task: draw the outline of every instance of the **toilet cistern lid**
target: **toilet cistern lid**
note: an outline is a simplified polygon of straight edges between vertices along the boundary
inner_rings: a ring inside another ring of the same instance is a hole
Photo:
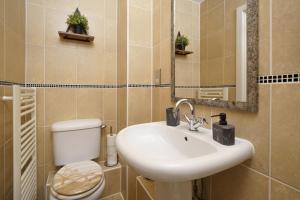
[[[67,196],[77,195],[83,193],[92,189],[101,182],[104,176],[102,169],[100,165],[93,161],[84,161],[68,164],[63,167],[55,174],[53,179],[52,188],[56,193]]]
[[[84,129],[97,128],[101,126],[102,124],[101,120],[99,119],[77,119],[79,120],[75,120],[63,121],[54,123],[51,127],[52,132],[56,132],[71,131],[80,130]]]

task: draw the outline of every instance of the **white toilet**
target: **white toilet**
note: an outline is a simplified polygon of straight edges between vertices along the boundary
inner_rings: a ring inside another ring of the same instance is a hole
[[[54,162],[56,166],[63,166],[54,175],[50,191],[50,200],[73,200],[77,199],[92,200],[99,199],[105,187],[105,179],[101,165],[91,160],[99,157],[100,151],[101,121],[98,119],[83,119],[81,120],[76,120],[57,122],[52,125]]]

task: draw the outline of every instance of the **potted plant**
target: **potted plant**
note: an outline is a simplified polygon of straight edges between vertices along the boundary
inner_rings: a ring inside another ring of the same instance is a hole
[[[181,50],[183,50],[184,51],[186,46],[190,45],[189,44],[189,39],[185,36],[180,34],[182,33],[178,32],[177,37],[175,43],[175,45],[176,49]]]
[[[88,25],[88,21],[86,17],[80,13],[79,9],[77,8],[73,14],[70,15],[69,14],[66,22],[69,26],[67,30],[68,32],[71,29],[74,33],[81,34],[87,34],[88,29],[89,29]]]

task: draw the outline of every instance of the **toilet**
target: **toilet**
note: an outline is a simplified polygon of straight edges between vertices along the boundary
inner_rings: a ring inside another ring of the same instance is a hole
[[[54,175],[51,183],[49,195],[49,200],[74,200],[78,199],[91,200],[99,199],[105,187],[105,180],[103,171],[100,165],[92,160],[99,157],[100,153],[101,126],[102,122],[98,119],[83,119],[79,120],[75,120],[58,122],[53,124],[51,128],[53,139],[53,147],[54,161],[55,165],[61,167]]]

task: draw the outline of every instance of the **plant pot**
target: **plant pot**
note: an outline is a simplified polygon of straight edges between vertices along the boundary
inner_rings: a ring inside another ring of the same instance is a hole
[[[73,25],[73,29],[74,33],[80,34],[84,34],[85,32],[82,26],[80,25]]]
[[[176,45],[176,49],[180,50],[185,51],[185,47],[187,46],[181,45]]]

